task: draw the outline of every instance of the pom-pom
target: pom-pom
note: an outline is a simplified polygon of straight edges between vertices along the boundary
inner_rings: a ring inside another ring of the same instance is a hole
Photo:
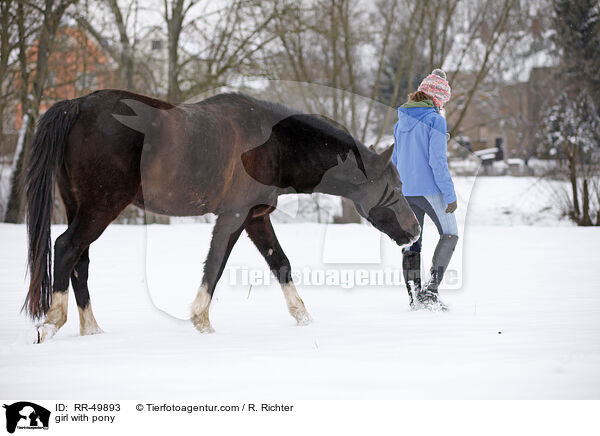
[[[432,74],[440,77],[445,80],[446,80],[446,73],[441,69],[434,69],[432,72]]]

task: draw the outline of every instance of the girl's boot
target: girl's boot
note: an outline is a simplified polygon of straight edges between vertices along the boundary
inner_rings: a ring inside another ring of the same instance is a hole
[[[432,266],[430,272],[430,278],[425,287],[417,296],[417,299],[426,309],[434,311],[448,311],[448,306],[439,299],[438,292],[438,288],[442,280],[458,241],[458,236],[454,235],[442,234],[436,247],[432,261]]]
[[[412,251],[407,249],[403,251],[403,262],[402,260],[403,274],[409,297],[410,308],[413,310],[417,309],[416,304],[416,297],[421,291],[420,259],[420,252]]]

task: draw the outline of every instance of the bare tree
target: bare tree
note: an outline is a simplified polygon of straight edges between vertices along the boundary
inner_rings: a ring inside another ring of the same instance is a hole
[[[334,0],[309,3],[301,3],[287,14],[276,16],[270,30],[278,42],[272,47],[273,52],[268,61],[268,68],[276,78],[303,83],[324,85],[328,88],[308,86],[296,88],[304,110],[325,115],[334,120],[349,131],[353,136],[358,138],[363,130],[361,115],[361,104],[365,100],[359,96],[368,93],[367,75],[360,54],[369,39],[366,23],[368,18],[368,12],[355,1],[347,0]],[[351,202],[342,200],[342,222],[360,222],[360,218]],[[279,95],[283,101],[290,101],[291,95]],[[288,93],[294,91],[289,87],[285,87],[279,92]]]
[[[13,81],[14,77],[15,58],[14,54],[18,46],[17,34],[18,35],[16,10],[17,6],[15,0],[0,0],[0,141],[2,141],[4,124],[4,116],[5,110],[8,104],[15,99],[16,95],[14,91]],[[2,150],[0,148],[0,155]]]
[[[19,136],[16,157],[16,163],[10,182],[11,189],[5,217],[6,222],[16,223],[21,220],[23,212],[23,199],[21,186],[24,166],[23,161],[33,131],[33,127],[38,117],[48,71],[48,62],[54,38],[66,10],[76,0],[45,0],[44,2],[30,3],[18,2],[17,9],[17,17],[19,37],[19,50],[20,78],[23,82],[22,99],[23,125]],[[25,25],[28,14],[39,14],[41,21],[41,25],[35,35],[36,40],[33,46],[35,53],[35,66],[30,76],[28,64],[30,44]]]
[[[411,32],[404,32],[401,36],[401,42],[399,45],[402,49],[401,55],[397,57],[397,64],[394,69],[394,74],[392,80],[392,86],[393,90],[389,100],[384,102],[389,106],[393,108],[398,100],[399,94],[403,80],[405,81],[409,80],[413,73],[414,60],[417,47],[417,43],[420,37],[419,30]],[[406,5],[410,11],[410,17],[408,23],[417,23],[412,25],[416,29],[423,28],[429,6],[422,2],[409,2],[413,4]],[[379,128],[375,142],[378,143],[387,132],[395,114],[395,111],[386,111],[382,122]],[[399,5],[387,5],[387,8],[395,7]],[[400,25],[397,21],[395,24]]]
[[[180,60],[179,73],[183,96],[185,100],[209,89],[229,85],[235,80],[245,76],[270,76],[263,59],[271,55],[266,48],[277,38],[268,31],[276,19],[290,14],[296,7],[294,3],[288,0],[231,0],[217,9],[209,10],[203,4],[202,14],[191,19],[184,32],[187,37],[195,41],[195,49],[185,54],[185,58]]]
[[[517,0],[503,0],[499,8],[497,2],[485,1],[480,17],[473,23],[473,28],[467,41],[460,49],[460,55],[456,65],[456,69],[450,77],[450,81],[456,79],[468,52],[477,50],[476,57],[470,61],[474,65],[468,78],[462,83],[457,83],[456,90],[459,91],[455,97],[461,97],[461,105],[449,105],[448,118],[452,120],[453,127],[450,132],[450,136],[456,135],[471,103],[481,85],[490,72],[502,58],[507,50],[514,42],[514,37],[508,30],[508,24]],[[487,21],[491,19],[491,26]],[[478,45],[483,48],[477,49]]]
[[[16,60],[14,55],[17,49],[16,1],[12,0],[0,0],[0,158],[10,153],[8,141],[4,134],[5,116],[9,107],[14,106],[14,102],[18,97],[14,85],[14,76],[16,64]],[[4,215],[5,199],[2,185],[0,188],[0,213],[3,218]],[[13,168],[5,168],[5,166],[0,166],[0,180],[4,171],[9,171]]]
[[[556,176],[569,182],[571,192],[557,196],[557,201],[563,200],[564,211],[572,221],[581,226],[600,225],[600,109],[598,105],[600,94],[598,90],[598,75],[600,48],[600,6],[597,2],[589,0],[568,1],[564,0],[554,0],[553,5],[554,12],[553,19],[556,32],[557,51],[562,55],[558,69],[560,73],[556,101],[546,112],[544,134],[542,145],[548,154],[558,159],[559,165]]]
[[[392,49],[399,46],[403,52],[399,55],[394,53],[390,58],[396,58],[396,65],[389,65],[395,74],[391,79],[393,90],[385,103],[395,108],[401,99],[405,97],[399,94],[404,86],[411,84],[415,71],[415,61],[422,59],[426,60],[425,75],[435,68],[443,67],[450,71],[449,80],[453,88],[453,98],[448,105],[447,116],[452,127],[450,132],[451,136],[456,135],[467,112],[480,87],[491,71],[496,68],[517,36],[511,32],[510,21],[516,13],[517,0],[504,0],[500,2],[488,0],[482,2],[470,0],[432,0],[426,3],[410,1],[405,5],[404,10],[412,6],[409,22],[404,25],[417,30],[399,35],[399,41],[392,45]],[[394,111],[388,111],[378,128],[377,143],[389,131],[395,115]]]
[[[112,29],[106,29],[103,23],[96,23],[92,21],[92,16],[87,10],[74,12],[72,16],[83,29],[94,38],[102,48],[117,64],[119,75],[117,85],[133,91],[137,89],[135,78],[143,59],[135,54],[136,48],[137,24],[139,5],[139,0],[130,0],[123,6],[116,0],[103,0],[98,4],[93,5],[101,11],[104,6],[108,9],[110,20],[115,29],[118,43],[109,45],[107,36],[112,33]]]
[[[600,193],[598,189],[600,182],[600,117],[590,94],[582,92],[572,97],[562,90],[556,103],[548,109],[546,116],[545,136],[542,143],[554,157],[558,159],[559,165],[552,175],[568,181],[571,189],[570,193],[564,193],[558,192],[555,200],[563,203],[558,205],[572,221],[581,226],[600,225]]]
[[[187,14],[190,10],[197,2],[197,0],[174,0],[170,1],[164,0],[163,16],[167,27],[168,43],[168,81],[167,100],[178,103],[181,99],[181,92],[179,74],[180,76],[181,66],[179,62],[180,42],[181,33],[183,29],[183,24]]]

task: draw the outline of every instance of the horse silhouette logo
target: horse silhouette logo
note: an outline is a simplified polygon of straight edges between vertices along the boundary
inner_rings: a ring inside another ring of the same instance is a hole
[[[22,429],[48,429],[49,421],[51,412],[45,408],[34,403],[22,401],[23,402],[17,402],[10,405],[2,405],[6,410],[6,426],[8,433],[14,433],[17,428]]]

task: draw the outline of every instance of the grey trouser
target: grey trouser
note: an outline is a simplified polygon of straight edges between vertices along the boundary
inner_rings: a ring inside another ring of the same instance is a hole
[[[425,196],[405,196],[417,219],[423,229],[424,215],[427,214],[433,221],[440,235],[453,235],[458,236],[458,230],[456,220],[454,214],[444,212],[447,206],[443,200],[442,194],[434,194]],[[421,252],[422,244],[422,230],[419,239],[408,248],[409,251]]]

